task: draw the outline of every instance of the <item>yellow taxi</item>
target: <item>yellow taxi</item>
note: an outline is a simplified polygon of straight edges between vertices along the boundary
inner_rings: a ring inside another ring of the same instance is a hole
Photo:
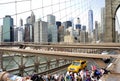
[[[80,70],[84,69],[87,65],[86,61],[84,60],[75,60],[75,62],[74,60],[70,66],[69,64],[67,71],[74,72],[78,73]]]

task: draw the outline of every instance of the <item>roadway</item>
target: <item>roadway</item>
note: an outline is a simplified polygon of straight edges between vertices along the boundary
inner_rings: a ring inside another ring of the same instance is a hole
[[[73,58],[77,59],[82,58],[86,59],[87,58],[92,58],[93,60],[93,58],[97,59],[108,58],[120,58],[120,55],[109,55],[111,54],[105,55],[97,54],[85,53],[81,53],[71,52],[67,52],[53,51],[45,51],[41,50],[43,51],[39,50],[33,50],[29,49],[31,50],[23,49],[19,49],[5,48],[0,48],[0,51],[5,52],[14,52],[24,54],[29,55],[33,54],[31,55],[37,55],[50,56],[66,58],[71,58],[69,59]]]
[[[86,44],[74,43],[54,43],[56,44],[52,43],[2,43],[1,42],[0,47],[18,47],[22,46],[31,47],[53,47],[66,48],[81,48],[79,47],[83,48],[87,48],[85,49],[92,48],[98,48],[96,49],[100,48],[99,49],[105,48],[104,49],[110,48],[109,49],[111,48],[112,49],[120,49],[120,43],[90,43]]]

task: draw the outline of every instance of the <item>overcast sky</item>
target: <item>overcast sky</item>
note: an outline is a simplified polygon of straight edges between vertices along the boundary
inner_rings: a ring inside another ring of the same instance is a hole
[[[19,22],[20,18],[22,18],[24,22],[25,25],[26,21],[26,18],[31,14],[30,10],[32,9],[34,13],[36,16],[36,20],[40,18],[43,18],[41,19],[45,21],[47,20],[46,15],[48,14],[52,14],[56,16],[56,20],[58,21],[58,20],[62,21],[62,22],[70,19],[74,19],[75,22],[78,16],[79,18],[80,16],[81,23],[82,25],[86,25],[88,24],[87,19],[88,21],[88,10],[91,9],[93,10],[94,17],[94,21],[96,20],[100,22],[100,14],[101,8],[105,6],[105,4],[104,0],[30,0],[32,1],[28,0],[16,0],[16,1],[20,1],[16,3],[15,2],[15,0],[5,0],[0,0],[0,11],[1,9],[0,16],[0,25],[2,25],[2,18],[6,15],[13,15],[12,18],[14,18],[14,24],[18,26],[19,26]],[[119,11],[116,13],[120,15],[120,8]],[[17,16],[15,15],[17,11],[17,13],[20,13]],[[20,12],[26,12],[24,13],[20,14],[22,13]],[[6,3],[10,3],[8,4],[6,4]],[[49,5],[53,4],[52,5],[52,6]],[[120,16],[117,17],[120,18]],[[4,5],[3,3],[4,3],[5,3]],[[44,19],[43,17],[44,15]],[[60,3],[62,4],[59,4]]]

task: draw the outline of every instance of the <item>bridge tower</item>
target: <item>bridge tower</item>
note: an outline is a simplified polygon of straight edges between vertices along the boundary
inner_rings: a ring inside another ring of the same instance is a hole
[[[105,20],[106,18],[105,23],[106,21],[105,28],[105,33],[104,42],[115,42],[115,18],[116,12],[120,6],[120,0],[105,0],[105,6],[106,10],[105,8],[106,11]]]

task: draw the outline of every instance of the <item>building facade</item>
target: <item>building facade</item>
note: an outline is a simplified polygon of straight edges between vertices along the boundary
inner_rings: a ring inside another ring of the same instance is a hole
[[[77,18],[77,22],[75,26],[76,29],[80,29],[81,30],[80,18]]]
[[[64,30],[65,30],[70,27],[72,26],[72,22],[70,21],[66,21],[61,24],[64,26]]]
[[[64,42],[64,34],[65,36],[64,31],[64,26],[59,26],[58,33],[58,42]]]
[[[93,40],[93,10],[89,10],[88,13],[88,28],[89,38],[89,42],[92,42]]]
[[[44,21],[38,20],[40,21],[35,22],[34,27],[34,42],[38,43],[39,42],[44,43],[48,42],[48,23]]]
[[[33,42],[33,33],[31,32],[33,32],[32,28],[33,28],[31,24],[25,24],[25,28],[24,37],[24,42]]]
[[[58,31],[55,21],[55,16],[50,14],[48,15],[47,15],[48,29],[48,42],[53,42],[54,43],[58,42]]]
[[[95,35],[94,33],[95,37],[94,36],[96,42],[97,41],[99,40],[99,25],[98,21],[95,21]]]
[[[88,32],[91,33],[93,32],[93,10],[89,10],[88,15],[88,28],[89,26],[88,30],[89,28]]]
[[[18,28],[18,42],[23,42],[24,30],[22,26]]]
[[[86,31],[86,26],[84,24],[82,27],[83,32],[84,31]]]
[[[35,16],[32,10],[31,15],[32,16],[28,16],[26,20],[26,24],[25,27],[28,27],[29,27],[30,33],[29,31],[30,35],[30,41],[28,42],[34,42],[34,26],[35,20]],[[27,29],[26,31],[26,28],[25,29],[25,34],[26,32],[27,31],[29,30]]]
[[[18,27],[14,27],[14,41],[17,42],[18,40]]]
[[[104,37],[103,37],[105,33],[104,34],[105,30],[105,8],[103,8],[105,7],[101,8],[101,30],[100,28],[101,38],[100,37],[101,41],[104,41]]]
[[[2,42],[2,30],[3,26],[0,26],[0,42]]]
[[[30,23],[31,21],[32,29],[32,42],[34,42],[34,26],[35,20],[35,16],[32,10],[31,14]]]
[[[56,21],[57,28],[58,30],[61,25],[61,22],[60,21]]]
[[[2,30],[3,34],[2,32],[3,42],[14,42],[14,31],[13,18],[10,17],[12,16],[6,15],[3,19],[3,26]]]
[[[88,42],[88,32],[82,30],[81,32],[80,30],[80,43],[84,43]]]

